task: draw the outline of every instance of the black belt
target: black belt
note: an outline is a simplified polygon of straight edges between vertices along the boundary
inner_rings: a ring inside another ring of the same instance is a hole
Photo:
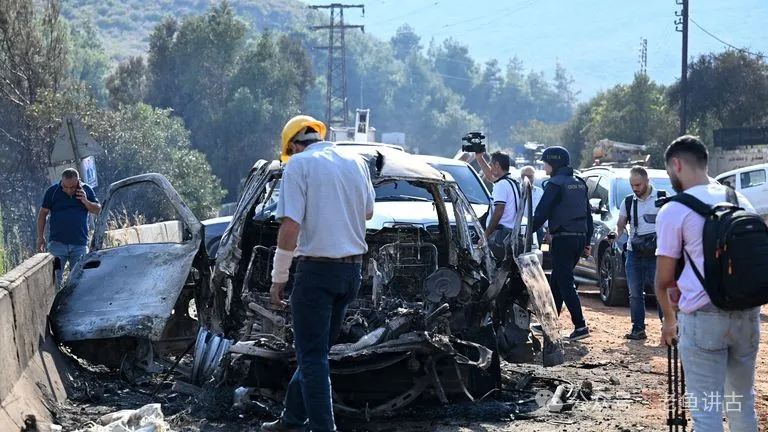
[[[296,258],[301,261],[329,262],[340,263],[362,263],[363,255],[354,255],[338,258],[321,257],[307,256],[300,256]]]
[[[561,233],[555,233],[551,234],[551,237],[571,236],[586,236],[586,233],[578,233],[565,232]]]

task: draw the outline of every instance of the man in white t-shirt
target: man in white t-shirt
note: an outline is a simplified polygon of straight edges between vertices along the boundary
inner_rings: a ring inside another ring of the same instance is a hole
[[[535,178],[535,170],[533,166],[525,166],[520,171],[521,179],[526,177],[532,186],[532,208],[534,212],[542,197],[544,192],[542,188],[534,184]],[[543,244],[544,236],[543,227],[536,232],[537,240],[539,245]],[[531,224],[533,219],[533,214],[526,214],[528,223]],[[545,222],[544,227],[547,227],[547,222]]]
[[[521,190],[518,182],[510,176],[509,171],[511,163],[511,157],[504,152],[498,151],[491,154],[491,164],[486,163],[482,153],[477,153],[476,158],[486,176],[494,180],[492,195],[494,207],[488,218],[485,233],[489,240],[490,245],[496,259],[501,259],[505,257],[504,240],[514,229],[517,216],[517,212],[521,202]],[[513,239],[513,245],[517,240]]]
[[[636,340],[643,340],[647,338],[645,330],[645,287],[654,285],[656,269],[655,219],[658,212],[655,202],[659,196],[659,192],[650,183],[646,169],[640,166],[634,166],[630,171],[629,182],[633,192],[621,201],[616,233],[618,239],[628,227],[629,234],[626,245],[626,252],[625,271],[629,290],[630,312],[632,327],[630,333],[625,335],[625,339]],[[661,319],[661,310],[659,314]]]
[[[758,431],[754,390],[756,359],[760,340],[760,309],[756,308],[740,311],[723,311],[713,305],[691,266],[693,264],[703,272],[703,234],[704,218],[682,204],[670,201],[661,208],[656,218],[657,240],[657,264],[655,290],[658,302],[663,311],[662,342],[671,346],[677,339],[685,377],[687,392],[686,404],[690,409],[696,431],[723,431],[722,413],[727,415],[730,431]],[[726,202],[726,186],[710,183],[707,173],[708,151],[698,138],[686,135],[676,139],[667,149],[665,154],[666,168],[676,193],[685,192],[708,204]],[[679,313],[676,317],[666,291],[676,284],[680,292]],[[684,256],[683,247],[693,261],[685,260],[685,268],[675,282],[677,261]],[[754,208],[743,195],[737,193],[738,205],[748,211],[754,212]]]

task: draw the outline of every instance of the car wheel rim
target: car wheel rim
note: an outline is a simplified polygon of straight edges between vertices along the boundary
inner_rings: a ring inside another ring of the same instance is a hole
[[[611,291],[612,285],[612,264],[609,256],[607,252],[601,261],[600,266],[600,274],[601,278],[600,281],[601,293],[605,299],[607,298]]]

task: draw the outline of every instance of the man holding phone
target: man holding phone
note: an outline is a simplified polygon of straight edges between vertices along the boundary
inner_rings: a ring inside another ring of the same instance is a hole
[[[50,214],[49,232],[50,238],[46,248],[57,259],[55,264],[57,284],[61,288],[64,266],[68,263],[71,270],[87,251],[88,227],[88,213],[98,214],[101,210],[101,206],[91,187],[81,182],[78,171],[70,168],[63,171],[60,181],[52,185],[46,190],[38,216],[37,227],[37,250],[43,253],[46,249],[45,226],[47,218]]]

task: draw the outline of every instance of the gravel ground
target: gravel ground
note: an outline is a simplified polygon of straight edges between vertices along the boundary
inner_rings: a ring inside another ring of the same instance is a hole
[[[653,431],[666,429],[667,350],[659,344],[660,332],[655,309],[650,305],[647,315],[649,340],[643,341],[628,341],[622,337],[630,329],[629,308],[609,308],[602,305],[594,291],[582,293],[583,308],[593,336],[588,339],[566,344],[566,363],[550,369],[535,365],[502,364],[505,386],[509,390],[526,374],[537,377],[527,389],[529,393],[506,391],[489,395],[479,403],[458,401],[448,406],[415,406],[398,413],[396,418],[380,419],[366,424],[339,419],[339,430],[380,432],[391,431],[522,431]],[[280,407],[265,404],[239,409],[231,409],[231,394],[217,394],[213,389],[194,397],[170,391],[171,382],[159,383],[159,376],[130,386],[113,373],[98,369],[74,368],[77,393],[69,403],[54,408],[65,430],[75,430],[105,414],[122,409],[136,409],[150,402],[161,403],[166,419],[176,431],[205,432],[256,431],[262,421],[273,419]],[[542,403],[558,384],[554,379],[565,380],[580,388],[586,380],[592,387],[591,400],[578,396],[571,410],[558,413],[550,413]],[[757,389],[761,429],[768,427],[768,317],[764,312],[761,351],[758,362]],[[571,331],[570,317],[565,311],[560,318],[564,331]],[[150,397],[157,388],[157,396]]]

